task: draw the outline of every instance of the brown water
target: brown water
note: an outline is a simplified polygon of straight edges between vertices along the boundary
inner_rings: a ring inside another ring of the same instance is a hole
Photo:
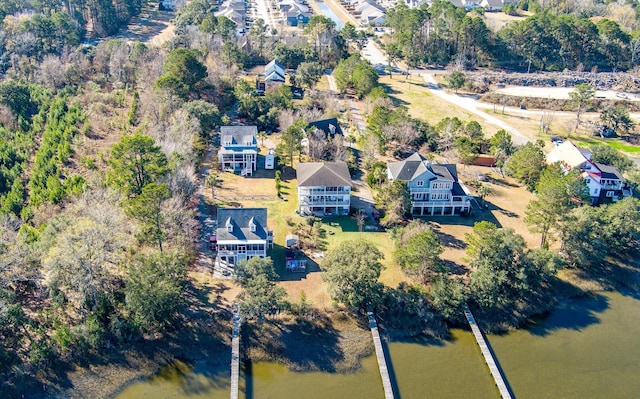
[[[500,336],[490,335],[488,339],[517,399],[540,398],[640,398],[640,299],[615,293],[603,293],[587,299],[566,301],[547,318],[528,329]],[[395,381],[395,388],[402,399],[423,398],[498,398],[499,394],[470,332],[453,329],[451,341],[393,342],[388,345],[391,371]],[[241,397],[260,399],[265,398],[340,398],[351,399],[384,397],[375,357],[363,359],[361,372],[346,374],[312,372],[304,373],[293,372],[278,364],[261,362],[255,364],[241,376]],[[141,398],[227,398],[229,394],[228,370],[210,370],[205,363],[196,363],[192,368],[179,362],[152,379],[131,385],[119,395],[118,399]]]

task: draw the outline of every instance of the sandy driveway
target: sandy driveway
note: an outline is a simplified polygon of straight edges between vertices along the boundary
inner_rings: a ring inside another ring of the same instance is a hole
[[[483,108],[477,100],[471,97],[467,97],[460,95],[447,93],[442,90],[434,79],[432,74],[426,73],[421,75],[428,86],[429,91],[433,94],[482,118],[486,123],[494,125],[511,133],[514,144],[521,145],[531,141],[528,137],[517,129],[503,121],[486,113]]]

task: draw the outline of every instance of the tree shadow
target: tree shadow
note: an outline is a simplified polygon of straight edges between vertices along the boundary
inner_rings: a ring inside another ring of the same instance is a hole
[[[430,227],[438,237],[440,243],[446,247],[450,248],[459,249],[465,249],[467,245],[463,240],[461,240],[454,236],[443,231],[438,223],[429,223]]]
[[[254,348],[274,361],[284,364],[292,371],[312,371],[337,372],[336,364],[344,360],[344,354],[340,346],[340,333],[334,326],[332,321],[325,315],[317,313],[313,319],[298,317],[294,319],[285,321],[281,320],[272,320],[260,324],[248,323],[243,326],[242,333],[242,348],[241,353],[246,356],[250,354],[250,348]],[[250,380],[252,376],[247,374],[246,379]],[[251,382],[246,384],[251,387]]]
[[[493,212],[498,212],[508,217],[513,218],[517,218],[521,217],[518,214],[511,211],[503,208],[485,199],[484,201],[485,207],[484,211],[485,210],[487,210]]]
[[[546,317],[532,320],[527,326],[527,330],[530,334],[544,337],[556,331],[565,329],[579,331],[589,326],[601,322],[597,314],[603,312],[609,308],[609,301],[607,297],[597,294],[588,294],[581,298],[572,298],[561,301]]]
[[[476,222],[483,221],[487,221],[494,224],[499,228],[503,227],[496,217],[490,212],[478,211],[477,208],[472,207],[472,211],[470,215],[466,216],[414,216],[414,218],[423,220],[430,224],[435,223],[441,225],[459,225],[472,227]]]

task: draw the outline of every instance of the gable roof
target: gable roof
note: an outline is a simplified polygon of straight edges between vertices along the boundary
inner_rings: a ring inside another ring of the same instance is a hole
[[[282,75],[283,77],[285,73],[285,71],[284,67],[282,64],[278,63],[276,59],[275,59],[271,61],[265,66],[265,75],[271,72],[272,71],[276,71]]]
[[[325,133],[325,137],[329,136],[333,137],[337,134],[344,135],[342,130],[336,118],[330,118],[328,119],[320,120],[308,123],[308,127],[314,127],[324,132]],[[333,130],[331,126],[334,126]]]
[[[584,150],[582,151],[571,142],[566,140],[565,142],[553,148],[553,149],[546,157],[548,163],[560,162],[566,165],[571,169],[572,169],[582,164],[590,159],[590,152]]]
[[[251,146],[257,146],[257,126],[222,126],[220,129],[220,135],[222,139],[221,141],[223,146],[225,142],[231,142],[232,145],[243,145],[247,142],[251,142]]]
[[[597,163],[595,163],[596,167],[601,171],[601,178],[604,179],[609,179],[625,181],[621,173],[615,167],[608,165]]]
[[[300,163],[297,167],[297,178],[299,187],[315,187],[319,186],[323,187],[338,186],[351,186],[352,183],[347,164],[344,162],[310,162],[308,163]]]
[[[428,161],[420,154],[415,152],[403,161],[393,162],[388,163],[388,169],[391,175],[392,179],[406,181],[406,182],[410,181],[426,172],[432,173],[428,170],[427,165]],[[434,174],[430,180],[436,179]]]
[[[262,240],[267,240],[267,212],[266,208],[218,208],[217,213],[217,224],[216,235],[218,242],[222,241],[237,240],[243,241]],[[230,233],[227,229],[227,224],[231,224],[234,230]],[[251,221],[256,227],[254,232],[251,231],[250,226]]]
[[[438,180],[455,182],[457,179],[457,172],[456,165],[452,164],[430,164],[431,170]]]

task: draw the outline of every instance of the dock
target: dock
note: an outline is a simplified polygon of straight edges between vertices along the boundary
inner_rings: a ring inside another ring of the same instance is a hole
[[[233,317],[232,340],[231,372],[230,397],[232,399],[238,399],[239,391],[239,354],[240,332],[241,320],[237,304],[234,303],[233,308]]]
[[[465,303],[464,312],[472,331],[476,341],[481,350],[483,356],[502,398],[505,399],[512,399],[513,397],[510,390],[507,385],[506,381],[499,368],[496,360],[492,352],[475,320],[475,319],[468,306]]]
[[[379,369],[383,384],[385,399],[393,399],[394,397],[391,381],[386,361],[381,339],[379,334],[376,320],[372,310],[369,308],[367,311],[368,318],[373,339]]]

